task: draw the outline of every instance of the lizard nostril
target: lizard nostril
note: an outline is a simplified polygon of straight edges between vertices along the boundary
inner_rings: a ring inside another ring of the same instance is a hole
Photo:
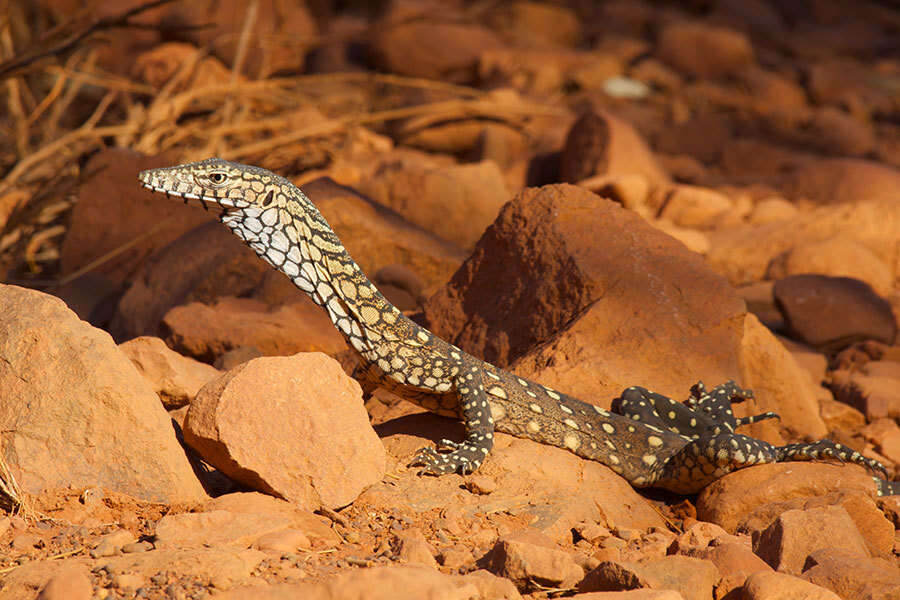
[[[270,189],[263,200],[262,199],[261,205],[263,208],[267,208],[273,203],[274,199],[274,191]]]

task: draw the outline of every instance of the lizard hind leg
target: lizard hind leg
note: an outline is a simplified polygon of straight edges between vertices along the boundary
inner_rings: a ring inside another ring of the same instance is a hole
[[[754,465],[777,462],[778,457],[776,448],[769,443],[739,434],[726,432],[702,436],[686,444],[665,461],[652,485],[682,494],[689,494],[698,492],[710,483],[735,470]]]

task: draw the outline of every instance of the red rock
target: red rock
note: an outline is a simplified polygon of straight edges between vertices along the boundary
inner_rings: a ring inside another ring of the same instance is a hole
[[[626,590],[647,587],[659,590],[676,590],[686,600],[707,600],[712,598],[713,588],[719,577],[718,569],[710,561],[682,556],[673,555],[636,562],[604,562],[588,573],[578,587],[579,592]]]
[[[476,61],[482,52],[501,47],[502,43],[494,33],[480,25],[446,22],[430,22],[421,20],[390,25],[386,24],[375,28],[375,33],[371,41],[370,50],[375,64],[381,69],[402,75],[456,82],[468,82],[474,79]]]
[[[684,532],[678,536],[672,546],[675,553],[691,555],[695,552],[706,549],[712,542],[718,538],[731,539],[737,539],[716,524],[701,521],[697,521],[685,528]]]
[[[700,493],[697,500],[697,511],[698,519],[715,523],[721,526],[727,531],[734,531],[745,517],[764,505],[793,498],[822,496],[835,490],[858,490],[874,496],[875,487],[870,474],[862,468],[855,466],[842,466],[819,463],[803,463],[793,462],[761,465],[731,473],[711,484]]]
[[[155,533],[155,547],[160,548],[196,548],[226,546],[248,548],[264,535],[286,530],[290,524],[290,520],[283,515],[262,513],[234,513],[223,510],[166,515],[157,522]]]
[[[158,335],[161,319],[172,307],[192,301],[211,303],[221,296],[246,296],[251,294],[269,268],[241,241],[218,222],[213,221],[199,226],[185,233],[153,254],[134,275],[133,283],[120,300],[110,326],[110,331],[116,339],[124,340],[143,335]],[[156,200],[159,208],[175,203]],[[299,300],[305,296],[298,288],[294,297]]]
[[[437,568],[437,562],[434,557],[434,550],[427,541],[422,533],[421,529],[415,528],[398,534],[399,547],[397,556],[401,562],[408,563],[418,564],[433,568]]]
[[[755,180],[770,178],[772,173],[779,173],[790,172],[812,161],[820,159],[817,155],[807,153],[762,139],[746,138],[733,138],[728,144],[721,148],[719,156],[719,161],[724,171],[729,177],[746,179],[751,178]],[[779,195],[783,195],[781,191],[777,191]]]
[[[381,479],[385,468],[384,449],[372,430],[362,403],[360,385],[345,375],[337,362],[318,352],[284,357],[260,358],[243,364],[207,384],[192,403],[185,422],[185,441],[199,452],[204,459],[232,478],[256,489],[279,496],[306,508],[341,507],[353,501],[362,490]]]
[[[447,286],[429,299],[424,310],[429,329],[472,353],[502,367],[518,359],[517,372],[582,398],[606,402],[635,382],[680,398],[698,378],[719,382],[736,376],[744,304],[726,283],[709,271],[701,258],[647,224],[640,217],[577,187],[560,185],[526,190],[505,206],[472,255]],[[682,289],[704,289],[704,295],[684,295]],[[638,340],[643,361],[634,361]],[[653,289],[654,302],[647,302],[647,289]],[[655,331],[653,340],[646,337],[647,330]]]
[[[176,75],[183,64],[189,60],[194,60],[197,54],[203,50],[194,45],[181,42],[166,42],[158,45],[142,53],[135,59],[131,72],[137,79],[159,90]],[[230,77],[231,72],[219,59],[213,56],[204,56],[197,63],[192,72],[188,77],[184,87],[191,88],[218,85],[225,79]],[[215,107],[210,103],[209,110]]]
[[[485,51],[478,59],[478,79],[494,87],[509,87],[528,95],[544,96],[559,93],[567,86],[577,86],[583,89],[602,89],[607,79],[623,74],[624,64],[620,58],[606,53],[545,49],[541,50],[515,46]]]
[[[755,204],[752,212],[748,217],[748,222],[757,225],[762,225],[775,222],[788,221],[797,216],[798,210],[793,204],[781,197],[771,197],[759,201]]]
[[[800,243],[771,261],[766,272],[766,278],[776,280],[792,275],[811,273],[832,276],[852,277],[865,282],[872,287],[874,291],[883,297],[889,297],[893,288],[893,275],[890,268],[878,256],[865,246],[856,241],[833,238],[826,240]]]
[[[844,402],[838,401],[832,398],[820,400],[820,409],[822,418],[826,425],[829,431],[840,432],[852,432],[861,429],[866,423],[866,417],[862,412]]]
[[[894,600],[900,597],[900,572],[895,561],[878,558],[868,558],[857,556],[842,548],[829,548],[812,553],[808,560],[807,567],[802,576],[805,580],[833,591],[843,599],[850,600],[873,600],[877,599]]]
[[[112,556],[119,554],[123,547],[128,544],[135,542],[138,539],[128,530],[121,529],[104,535],[96,546],[91,551],[92,558]]]
[[[119,345],[119,349],[126,354],[144,378],[149,382],[167,410],[187,405],[196,395],[200,388],[219,374],[218,370],[208,365],[180,355],[168,348],[161,339],[153,337],[139,337]]]
[[[418,308],[424,300],[423,294],[424,284],[418,276],[409,269],[401,265],[388,265],[378,270],[374,275],[373,282],[392,304],[398,307],[401,311],[409,309]]]
[[[713,78],[731,74],[753,63],[754,59],[753,46],[744,34],[727,28],[711,26],[704,23],[683,21],[671,23],[663,28],[658,37],[656,53],[659,57],[683,73],[703,78]]]
[[[837,400],[857,409],[862,412],[867,420],[873,420],[883,418],[900,418],[900,391],[897,386],[897,379],[893,377],[871,376],[845,370],[831,371],[829,386]]]
[[[882,418],[874,421],[863,429],[862,434],[868,439],[874,443],[877,451],[896,464],[900,464],[900,428],[893,419]]]
[[[517,600],[521,599],[511,582],[480,571],[465,575],[445,575],[434,569],[417,565],[381,566],[344,572],[317,583],[260,587],[259,585],[237,588],[219,595],[220,600],[293,600],[299,598],[307,600],[343,600],[349,598],[364,598],[368,600],[416,600],[427,598],[454,600]]]
[[[149,191],[143,189],[136,183],[138,172],[145,169],[168,166],[175,161],[170,155],[148,156],[122,148],[106,149],[92,157],[85,167],[86,177],[79,187],[79,199],[75,204],[60,255],[60,274],[65,276],[127,243],[133,244],[128,249],[100,265],[93,271],[119,283],[123,283],[140,264],[151,254],[201,223],[213,219],[209,214],[186,207],[176,202],[162,202]],[[153,229],[153,235],[143,236],[149,229]]]
[[[461,490],[465,478],[455,475],[433,478],[418,477],[412,469],[398,472],[403,484],[399,486],[383,482],[370,487],[356,502],[386,509],[402,505],[413,507],[417,512],[446,509],[449,498],[456,498],[474,512],[509,510],[517,514],[522,512],[531,526],[559,544],[570,542],[573,528],[583,522],[595,522],[607,528],[643,530],[665,526],[665,522],[656,510],[623,479],[599,463],[582,459],[567,451],[497,433],[494,448],[479,473],[496,481],[496,490],[488,495],[474,494]],[[448,436],[446,419],[420,413],[394,419],[377,426],[389,455],[400,464],[408,462],[416,450],[429,443],[431,439]],[[454,517],[447,510],[439,525],[451,535],[471,540],[475,536],[465,534],[460,521],[461,515]],[[497,534],[491,533],[483,543],[485,553],[494,542]],[[529,498],[529,508],[522,509],[523,497]]]
[[[879,84],[881,77],[874,66],[848,56],[829,57],[814,63],[809,67],[807,87],[813,99],[819,104],[828,104],[852,106],[865,106],[869,111],[878,112],[896,110],[896,98],[890,91]]]
[[[405,266],[421,278],[425,285],[426,291],[447,281],[465,257],[465,253],[408,221],[379,204],[349,188],[337,184],[329,178],[321,178],[301,185],[302,189],[317,206],[365,273],[374,274],[382,267],[397,264]]]
[[[525,531],[525,535],[511,534],[500,539],[490,552],[490,569],[493,573],[513,581],[521,591],[533,590],[536,586],[565,588],[571,587],[584,577],[584,571],[576,563],[570,553],[560,550],[549,540],[535,540],[536,536]]]
[[[703,550],[690,554],[698,558],[709,560],[717,567],[721,577],[716,586],[716,594],[720,597],[726,597],[735,590],[745,585],[748,577],[760,571],[772,572],[771,567],[755,554],[747,544],[731,542],[718,543]]]
[[[527,0],[518,0],[514,2],[496,5],[487,14],[487,23],[512,45],[528,47],[549,48],[560,46],[565,47],[573,47],[579,42],[581,35],[580,21],[574,12],[568,7]]]
[[[741,429],[744,433],[776,443],[783,443],[778,436],[779,428],[815,439],[824,437],[828,431],[819,414],[816,385],[791,354],[765,326],[753,315],[747,315],[744,320],[744,332],[741,340],[740,361],[741,382],[745,387],[754,391],[754,398],[736,406],[735,413],[744,416],[773,410],[781,416],[779,420],[763,421]]]
[[[683,596],[677,592],[672,590],[661,590],[640,589],[618,592],[592,592],[574,595],[569,597],[573,600],[684,600]]]
[[[799,598],[806,600],[841,600],[841,598],[829,590],[796,577],[786,574],[767,571],[761,571],[749,576],[744,587],[744,597],[748,600],[795,600]]]
[[[846,203],[875,202],[896,200],[896,190],[900,184],[900,170],[880,163],[858,159],[823,159],[809,164],[798,169],[787,177],[783,185],[783,189],[789,198],[804,198],[821,205]]]
[[[871,124],[854,117],[841,110],[831,107],[824,107],[813,113],[811,120],[802,128],[802,135],[812,146],[832,155],[862,157],[874,151],[876,144],[876,136]]]
[[[789,510],[781,514],[759,537],[754,544],[754,552],[778,571],[796,575],[800,575],[803,571],[808,555],[817,550],[832,547],[837,544],[857,556],[869,557],[866,544],[846,510],[839,506],[824,506],[807,510]]]
[[[499,210],[510,198],[501,172],[495,163],[486,161],[480,163],[425,170],[386,167],[375,173],[369,181],[361,185],[361,191],[376,201],[393,209],[413,223],[464,249],[471,249],[481,236],[485,229],[496,217]]]
[[[680,185],[675,185],[669,191],[662,207],[661,216],[670,219],[676,224],[685,227],[702,228],[713,228],[720,219],[733,208],[733,201],[725,194],[709,189],[696,186]]]
[[[333,325],[325,312],[308,300],[270,309],[265,303],[247,298],[222,297],[212,306],[197,302],[173,308],[162,318],[161,331],[167,343],[181,353],[210,363],[228,351],[247,346],[255,347],[265,356],[291,355],[300,352],[322,352],[333,356],[347,349],[344,339]]]
[[[893,255],[896,238],[895,232],[900,229],[900,206],[894,200],[877,202],[859,202],[821,207],[802,213],[795,219],[758,226],[746,225],[709,233],[712,245],[707,257],[713,269],[725,275],[736,285],[764,279],[768,267],[773,259],[798,245],[817,242],[835,238],[858,243],[867,248],[891,269],[892,277],[896,278],[898,274]],[[866,194],[853,192],[854,200],[864,198]]]
[[[257,39],[267,40],[265,44],[249,44],[243,65],[243,73],[261,79],[282,72],[303,72],[306,52],[318,34],[318,27],[306,3],[299,0],[290,0],[286,3],[276,0],[265,0],[258,4],[253,32]],[[200,47],[207,47],[227,65],[233,65],[237,56],[241,31],[249,17],[249,8],[251,4],[248,0],[226,0],[213,2],[197,2],[172,6],[169,18],[180,23],[210,23],[207,27],[187,29],[184,33],[186,37]]]
[[[773,292],[776,305],[783,314],[789,335],[802,341],[813,347],[830,349],[843,348],[854,342],[872,339],[892,345],[897,331],[897,325],[890,304],[876,294],[868,284],[857,279],[846,277],[830,277],[822,275],[808,274],[790,276],[776,281]]]
[[[31,493],[58,486],[99,486],[140,498],[159,501],[195,501],[206,496],[176,438],[169,419],[154,392],[123,353],[118,350],[108,334],[81,321],[59,299],[34,291],[0,284],[0,323],[4,324],[0,338],[0,385],[9,400],[0,404],[0,426],[5,432],[5,460],[22,489]]]
[[[736,127],[732,118],[726,114],[714,112],[700,112],[683,121],[664,127],[657,137],[654,147],[659,152],[677,156],[684,156],[697,160],[700,166],[716,163],[735,138],[734,131]]]
[[[772,111],[786,113],[795,113],[802,112],[808,105],[806,93],[802,86],[782,74],[753,65],[741,70],[736,73],[736,77],[739,82],[739,86],[763,113]]]
[[[127,574],[148,579],[156,575],[203,582],[223,591],[236,585],[248,583],[253,580],[251,574],[265,557],[264,553],[254,550],[243,550],[231,548],[202,548],[204,549],[159,550],[126,554],[102,559],[102,565],[108,574]],[[40,589],[56,574],[63,569],[71,567],[89,570],[97,564],[84,558],[74,557],[62,562],[58,559],[34,560],[11,572],[4,575],[4,587],[0,595],[5,599],[34,598],[35,590]]]
[[[560,158],[560,180],[575,183],[596,175],[615,176],[637,174],[644,176],[653,188],[669,185],[670,177],[658,163],[640,135],[630,124],[605,112],[590,111],[582,115],[570,128]]]
[[[278,515],[286,518],[290,522],[290,527],[301,532],[315,544],[320,545],[333,546],[339,543],[340,539],[331,527],[331,523],[327,518],[318,516],[284,500],[256,492],[237,492],[220,496],[209,500],[200,507],[204,512],[225,511],[236,514],[255,514]]]
[[[52,576],[37,596],[37,600],[91,600],[93,596],[93,588],[90,577],[90,571],[82,565],[75,565],[65,567]]]
[[[308,550],[312,547],[309,539],[302,531],[295,529],[284,529],[282,530],[261,535],[256,540],[254,547],[260,550],[280,554],[296,553],[299,550]]]

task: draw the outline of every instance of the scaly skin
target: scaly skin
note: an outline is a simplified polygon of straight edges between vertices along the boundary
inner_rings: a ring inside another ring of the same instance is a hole
[[[471,473],[479,467],[492,448],[494,430],[570,450],[581,457],[603,463],[638,487],[660,487],[679,493],[694,493],[730,471],[755,464],[828,458],[856,463],[883,475],[884,466],[830,440],[779,447],[734,432],[738,426],[776,416],[773,412],[742,419],[732,417],[731,403],[751,396],[730,381],[707,392],[701,383],[692,389],[692,396],[685,405],[640,387],[626,389],[611,412],[502,370],[459,349],[411,321],[385,299],[355,263],[319,211],[299,189],[284,178],[260,168],[216,159],[142,172],[139,177],[147,189],[221,208],[220,220],[260,256],[323,307],[363,363],[357,371],[367,392],[381,386],[437,414],[463,419],[467,434],[463,441],[442,440],[441,451],[423,447],[410,462],[428,474]],[[880,494],[900,493],[900,485],[875,477]]]

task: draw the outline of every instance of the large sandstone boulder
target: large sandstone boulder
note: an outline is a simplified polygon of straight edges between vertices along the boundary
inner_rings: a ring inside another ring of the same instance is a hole
[[[207,461],[232,478],[251,487],[283,498],[306,508],[338,508],[351,503],[363,489],[381,480],[385,471],[385,450],[372,429],[365,410],[359,385],[345,374],[337,362],[320,353],[308,353],[285,357],[258,358],[242,364],[204,386],[188,410],[184,426],[185,441]]]
[[[35,493],[48,488],[68,486],[98,486],[148,500],[171,502],[200,500],[206,496],[189,463],[158,397],[126,356],[116,346],[108,334],[78,319],[60,300],[38,292],[0,284],[0,400],[0,427],[4,432],[0,452],[23,490]]]
[[[424,312],[430,330],[470,352],[502,367],[517,361],[516,371],[580,397],[607,402],[629,385],[642,385],[681,399],[699,378],[711,384],[739,377],[738,350],[743,331],[744,302],[737,297],[728,283],[706,266],[701,257],[620,206],[575,186],[557,185],[525,190],[506,206],[450,283],[427,301]]]

